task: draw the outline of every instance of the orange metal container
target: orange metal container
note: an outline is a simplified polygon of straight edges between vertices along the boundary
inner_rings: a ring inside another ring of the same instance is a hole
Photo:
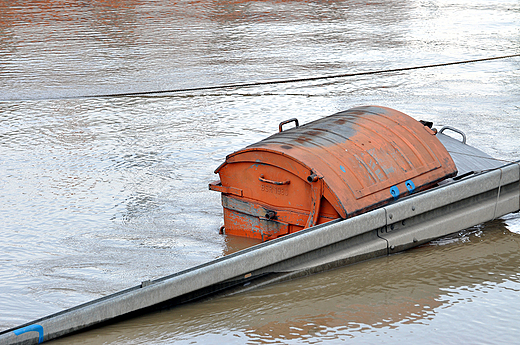
[[[335,219],[351,217],[390,202],[408,194],[432,187],[442,180],[457,175],[456,167],[451,157],[430,128],[401,112],[383,107],[368,106],[350,109],[298,127],[296,118],[280,124],[280,132],[227,156],[225,162],[216,169],[221,179],[210,184],[208,188],[222,193],[225,233],[267,240]],[[295,121],[296,127],[282,132],[282,124]]]

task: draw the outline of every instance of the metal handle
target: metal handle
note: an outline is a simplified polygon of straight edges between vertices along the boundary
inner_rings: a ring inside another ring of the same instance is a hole
[[[294,118],[291,118],[291,119],[283,121],[279,124],[279,132],[281,132],[283,131],[282,126],[289,123],[294,122],[295,122],[295,127],[299,127],[299,123],[298,119]]]
[[[465,144],[466,144],[466,135],[460,130],[450,126],[445,126],[440,129],[439,133],[441,133],[445,130],[447,129],[455,132],[461,135],[462,137],[462,143]]]
[[[276,185],[286,185],[290,184],[290,180],[282,181],[276,181],[265,179],[263,174],[261,174],[259,178],[259,181],[266,183],[268,183]]]

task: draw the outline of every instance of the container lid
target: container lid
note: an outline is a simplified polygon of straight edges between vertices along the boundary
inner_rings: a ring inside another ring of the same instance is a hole
[[[401,112],[389,108],[376,106],[365,106],[351,109],[278,133],[227,156],[226,161],[214,172],[219,173],[226,165],[241,162],[253,162],[259,164],[271,165],[289,172],[311,183],[317,179],[322,180],[324,185],[324,195],[342,218],[366,211],[388,201],[429,187],[442,180],[457,175],[456,167],[448,152],[429,127]]]

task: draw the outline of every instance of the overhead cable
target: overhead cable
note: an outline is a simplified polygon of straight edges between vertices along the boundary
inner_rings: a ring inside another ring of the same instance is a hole
[[[118,93],[83,96],[87,98],[114,97],[135,96],[141,96],[157,94],[189,92],[222,89],[227,89],[247,87],[292,83],[312,81],[331,79],[350,77],[369,75],[407,71],[431,68],[472,63],[489,61],[516,57],[520,57],[520,54],[513,54],[509,55],[500,56],[476,59],[452,62],[397,68],[381,70],[347,73],[310,77],[295,78],[289,79],[273,80],[239,83],[219,85],[186,88],[165,90],[148,91],[134,92]]]
[[[351,77],[371,75],[416,70],[456,65],[465,64],[520,57],[520,54],[507,55],[468,60],[407,67],[393,68],[392,69],[356,72],[317,76],[313,77],[307,77],[249,82],[228,84],[174,89],[116,93],[100,94],[53,98],[45,98],[48,99],[69,99],[92,98],[104,98],[119,97],[140,96],[164,94],[214,90],[223,89],[229,89],[269,85],[283,84],[315,81]]]

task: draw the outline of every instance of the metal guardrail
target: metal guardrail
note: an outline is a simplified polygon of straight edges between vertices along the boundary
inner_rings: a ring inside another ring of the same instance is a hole
[[[330,222],[270,241],[193,268],[122,291],[34,321],[13,329],[0,332],[0,344],[36,344],[119,319],[136,315],[161,307],[169,307],[212,294],[239,292],[273,282],[297,277],[370,258],[389,254],[410,248],[437,238],[493,219],[520,209],[520,161],[480,174],[471,176],[452,183],[410,196],[392,204],[346,220]]]

